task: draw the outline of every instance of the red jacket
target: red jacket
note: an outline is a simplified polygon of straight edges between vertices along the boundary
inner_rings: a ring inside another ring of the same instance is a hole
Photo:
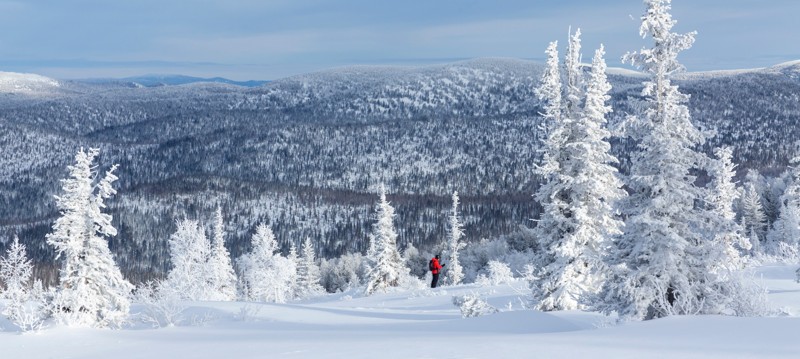
[[[443,268],[440,264],[438,260],[435,257],[431,259],[432,265],[432,274],[438,274],[441,269]]]

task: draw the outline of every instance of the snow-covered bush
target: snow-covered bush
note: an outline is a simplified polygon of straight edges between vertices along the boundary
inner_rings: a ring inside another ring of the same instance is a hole
[[[733,277],[725,282],[725,287],[716,293],[720,296],[714,301],[720,304],[718,312],[722,314],[746,317],[757,317],[771,315],[775,313],[770,306],[768,298],[768,291],[764,283],[759,282],[753,274],[739,271],[725,274]]]
[[[349,253],[336,258],[323,260],[320,266],[321,276],[321,283],[327,292],[332,293],[348,290],[362,285],[362,279],[365,275],[361,272],[362,268],[363,256],[359,253]]]
[[[409,269],[411,275],[418,278],[422,278],[429,272],[428,263],[431,257],[427,255],[420,252],[417,248],[410,244],[403,252],[403,259]]]
[[[466,295],[453,297],[453,304],[459,307],[463,318],[468,318],[475,317],[497,313],[498,309],[495,308],[476,294],[468,294]]]
[[[484,274],[480,274],[476,280],[476,283],[483,286],[506,284],[514,280],[514,276],[509,266],[502,262],[495,260],[490,260],[487,266],[488,277]]]
[[[484,239],[477,243],[469,244],[461,253],[460,259],[463,266],[465,275],[464,282],[474,282],[478,276],[481,270],[485,268],[491,260],[502,260],[511,252],[506,241],[503,238],[491,240]]]

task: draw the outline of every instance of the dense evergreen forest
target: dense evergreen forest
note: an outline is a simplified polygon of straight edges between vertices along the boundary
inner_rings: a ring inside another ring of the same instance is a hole
[[[269,223],[284,251],[310,237],[323,259],[366,250],[379,185],[384,184],[397,213],[398,245],[428,250],[445,240],[451,192],[460,192],[466,242],[505,236],[516,239],[523,227],[531,227],[539,209],[532,197],[540,182],[534,168],[541,154],[541,104],[534,94],[544,65],[521,60],[485,59],[422,68],[354,67],[292,77],[252,88],[221,84],[144,87],[127,82],[89,83],[63,81],[27,92],[0,93],[0,167],[0,232],[3,251],[16,233],[34,258],[39,276],[51,282],[54,278],[53,251],[43,241],[57,215],[54,198],[76,151],[81,147],[99,147],[102,167],[118,164],[119,193],[108,202],[118,233],[109,243],[124,274],[134,282],[163,276],[170,266],[166,243],[180,218],[199,219],[209,232],[216,207],[223,208],[227,246],[233,258],[249,250],[249,240],[259,223]],[[767,213],[781,194],[779,184],[800,137],[800,64],[788,64],[766,69],[726,73],[689,73],[678,81],[682,92],[691,95],[689,106],[694,123],[712,136],[701,148],[708,154],[719,145],[732,146],[738,181],[743,181],[747,170],[754,169],[767,177],[760,186]],[[642,76],[633,73],[611,70],[611,129],[640,105]],[[630,164],[627,154],[635,143],[614,139],[612,145],[624,173]]]

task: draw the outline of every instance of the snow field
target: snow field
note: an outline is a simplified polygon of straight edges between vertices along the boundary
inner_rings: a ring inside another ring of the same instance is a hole
[[[382,293],[365,298],[358,292],[338,293],[286,304],[239,302],[186,302],[182,319],[175,327],[157,328],[136,319],[145,311],[141,304],[133,303],[131,323],[119,330],[85,329],[67,328],[50,323],[39,333],[18,334],[5,319],[0,320],[0,346],[3,358],[307,358],[567,358],[582,356],[598,358],[796,358],[800,350],[795,334],[800,328],[800,284],[795,282],[794,266],[773,265],[760,267],[753,272],[769,289],[771,303],[790,314],[782,317],[748,318],[717,316],[677,316],[649,321],[618,324],[613,319],[594,313],[576,311],[544,312],[524,309],[522,303],[528,295],[525,283],[519,280],[507,285],[484,287],[474,285]],[[452,296],[477,293],[502,311],[497,314],[475,318],[461,319],[459,309],[452,304]]]

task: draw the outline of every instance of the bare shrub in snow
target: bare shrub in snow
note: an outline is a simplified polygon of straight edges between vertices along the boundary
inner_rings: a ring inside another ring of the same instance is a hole
[[[176,326],[182,323],[184,319],[184,313],[186,307],[181,300],[181,294],[171,287],[163,285],[164,283],[149,282],[142,285],[137,289],[136,300],[144,306],[144,312],[139,315],[142,322],[149,323],[155,328]]]
[[[254,321],[257,319],[258,315],[263,308],[263,306],[261,305],[250,303],[248,303],[239,308],[239,313],[236,315],[236,319],[246,322]]]

